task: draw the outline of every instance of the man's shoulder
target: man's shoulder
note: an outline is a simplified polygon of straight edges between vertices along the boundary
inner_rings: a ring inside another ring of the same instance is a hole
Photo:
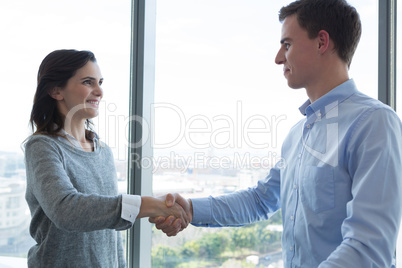
[[[349,98],[342,103],[339,111],[341,113],[352,115],[357,117],[364,114],[376,112],[377,113],[381,113],[392,116],[396,116],[395,111],[389,106],[385,104],[377,99],[371,97],[360,92],[354,94]]]

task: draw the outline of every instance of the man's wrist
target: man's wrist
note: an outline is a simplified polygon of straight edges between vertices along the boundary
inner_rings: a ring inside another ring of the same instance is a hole
[[[189,198],[188,200],[190,208],[190,222],[192,222],[193,216],[193,207],[192,200]]]

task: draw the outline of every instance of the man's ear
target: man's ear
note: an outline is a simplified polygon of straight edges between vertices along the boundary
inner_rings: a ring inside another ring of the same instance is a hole
[[[330,42],[330,38],[328,32],[324,30],[321,30],[318,34],[317,38],[318,42],[318,49],[321,54],[322,54],[328,49]]]
[[[61,93],[62,89],[59,87],[54,87],[54,88],[50,90],[48,94],[53,98],[59,101],[63,100],[63,95]]]

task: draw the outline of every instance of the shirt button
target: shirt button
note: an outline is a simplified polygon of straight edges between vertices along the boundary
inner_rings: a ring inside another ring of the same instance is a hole
[[[299,153],[298,158],[301,158],[302,154],[300,154]]]
[[[297,185],[295,183],[293,187],[296,191],[297,188]]]
[[[307,128],[311,128],[311,125],[309,124],[306,125]]]
[[[294,220],[294,216],[292,215],[290,218],[291,222],[292,221]]]
[[[294,247],[293,249],[293,246],[289,248],[291,252],[292,250],[293,252]]]
[[[323,114],[319,113],[316,115],[320,118],[322,115]]]

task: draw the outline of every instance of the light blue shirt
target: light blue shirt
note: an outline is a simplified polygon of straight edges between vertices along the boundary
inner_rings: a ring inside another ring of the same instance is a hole
[[[284,267],[297,267],[382,268],[391,266],[400,224],[402,196],[402,126],[401,121],[392,109],[378,101],[358,92],[353,80],[349,80],[323,96],[312,104],[308,101],[299,108],[306,117],[291,129],[282,147],[281,160],[270,171],[269,175],[254,187],[224,196],[192,199],[194,215],[193,224],[197,226],[236,226],[267,219],[281,207],[284,227],[282,241]]]

